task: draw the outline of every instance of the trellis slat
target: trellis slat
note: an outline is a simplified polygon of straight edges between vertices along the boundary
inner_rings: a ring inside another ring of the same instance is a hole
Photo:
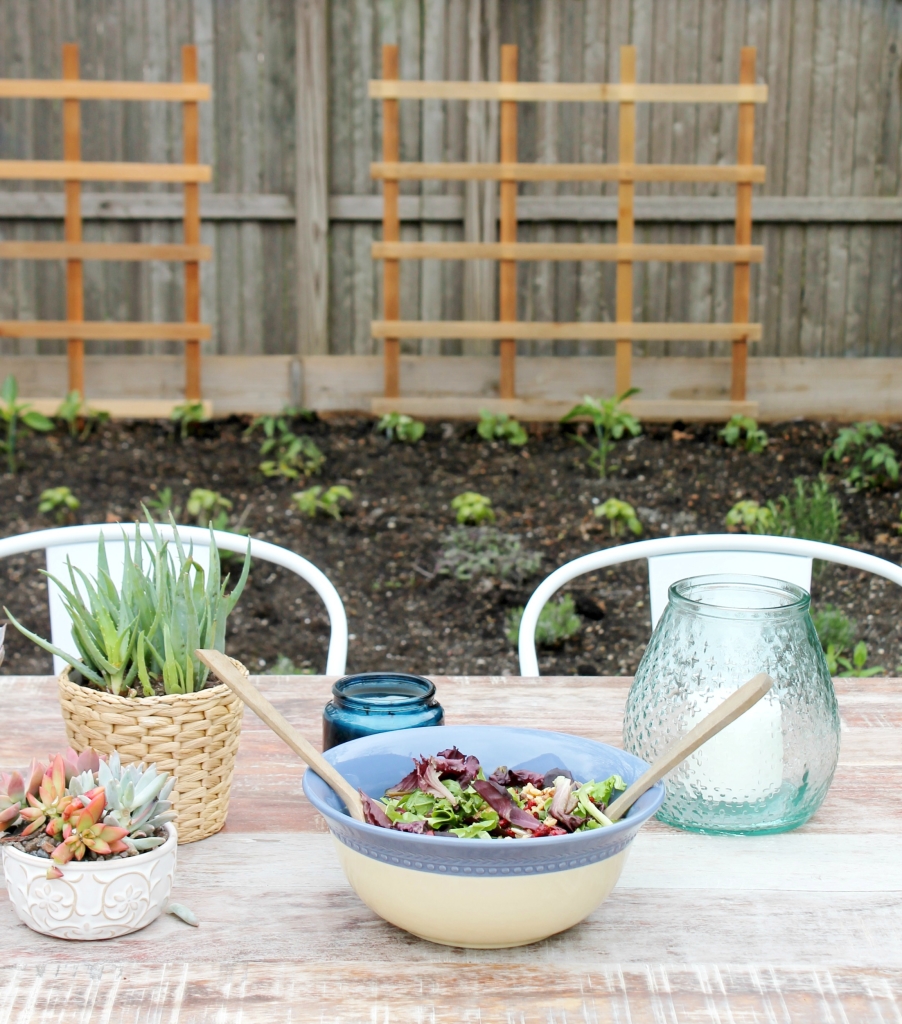
[[[212,336],[210,324],[164,323],[157,322],[69,321],[50,321],[0,320],[0,337],[20,338],[55,339],[73,338],[84,340],[164,340],[172,341],[189,340],[193,338],[208,339]]]
[[[369,95],[371,99],[399,99],[488,100],[519,102],[714,103],[767,103],[767,85],[734,85],[637,84],[514,82],[475,82],[469,81],[447,82],[384,79],[369,81]]]
[[[383,338],[389,335],[403,339],[429,337],[444,339],[496,339],[502,336],[525,340],[614,340],[625,338],[634,341],[731,341],[745,339],[751,342],[761,340],[761,324],[614,322],[554,322],[518,321],[513,323],[497,321],[376,321],[372,322],[372,337]]]
[[[454,242],[374,242],[371,249],[373,258],[387,261],[404,260],[443,259],[453,260],[494,259],[502,261],[580,260],[587,261],[635,262],[640,261],[738,263],[760,263],[763,259],[763,247],[752,245],[724,245],[706,244],[632,243],[627,241],[614,243],[522,243],[502,242],[496,243]]]
[[[210,85],[204,84],[192,84],[114,81],[0,79],[0,98],[5,99],[115,100],[126,101],[168,101],[173,102],[196,101],[209,101],[211,97]]]
[[[168,243],[153,244],[148,243],[19,241],[0,241],[0,259],[60,260],[147,261],[151,260],[170,261],[208,261],[212,259],[212,248],[208,245]]]
[[[0,160],[0,180],[73,181],[154,182],[183,183],[190,182],[205,183],[211,181],[211,168],[205,165],[161,164],[134,162],[94,162],[68,159],[63,161]],[[67,99],[66,104],[79,102]]]
[[[617,181],[734,183],[741,182],[764,183],[766,179],[766,168],[762,165],[735,166],[709,165],[596,164],[450,163],[400,162],[389,164],[380,162],[371,164],[372,179],[407,180],[509,181]]]

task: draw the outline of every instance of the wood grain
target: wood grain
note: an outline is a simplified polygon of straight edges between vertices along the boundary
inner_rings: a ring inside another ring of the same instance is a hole
[[[183,124],[183,159],[185,165],[198,165],[200,160],[199,113],[197,101],[185,101],[182,108]],[[201,400],[201,343],[198,335],[185,339],[185,398],[189,403]],[[195,246],[200,243],[200,185],[196,182],[186,182],[184,186],[184,204],[183,235],[185,244]],[[184,268],[184,317],[187,324],[199,323],[201,318],[200,273],[199,263],[195,260],[186,261]],[[192,45],[183,45],[182,50],[182,78],[185,83],[196,83],[198,78],[197,48]]]
[[[400,127],[398,103],[397,99],[386,98],[383,102],[382,148],[383,162],[396,164],[400,155]],[[383,225],[382,236],[384,244],[399,244],[400,228],[398,213],[399,186],[396,180],[384,179],[383,184]],[[397,259],[386,259],[383,268],[383,313],[385,320],[396,320],[400,318],[400,269]],[[400,343],[397,337],[385,337],[384,342],[384,397],[390,398],[399,396],[399,375]],[[397,78],[399,71],[397,44],[384,44],[382,50],[382,74],[385,79]]]
[[[65,99],[63,106],[63,156],[68,165],[77,166],[81,159],[81,125],[79,100]],[[68,258],[66,268],[66,316],[69,321],[82,321],[84,317],[83,265],[79,258]],[[66,208],[64,234],[67,243],[77,244],[82,242],[82,225],[80,205],[81,195],[81,182],[70,178],[65,181],[65,198]],[[68,392],[76,391],[84,397],[84,343],[81,337],[70,335],[67,339],[68,373]],[[77,44],[67,43],[62,48],[63,79],[76,80],[80,77],[79,64],[79,49]]]
[[[146,261],[151,260],[174,261],[208,261],[212,259],[212,248],[206,245],[169,243],[161,244],[69,241],[63,242],[37,241],[2,241],[0,245],[0,259],[67,260]]]
[[[46,181],[166,182],[170,183],[207,182],[211,181],[211,169],[205,165],[161,164],[130,162],[100,162],[65,160],[0,160],[0,180],[24,179]],[[79,101],[64,101],[71,104]]]
[[[173,102],[196,101],[207,101],[211,99],[210,85],[127,81],[67,81],[28,79],[0,79],[0,99],[116,100],[135,101],[168,101]]]
[[[598,322],[553,323],[530,321],[517,321],[512,327],[504,326],[498,321],[374,321],[371,326],[374,337],[384,337],[390,333],[398,338],[417,338],[422,337],[495,339],[503,332],[508,336],[517,339],[548,340],[615,340],[619,338],[650,341],[729,341],[741,337],[753,342],[761,338],[761,324],[661,323],[633,323],[625,324]]]
[[[507,181],[620,181],[667,182],[764,182],[766,169],[760,165],[737,166],[656,164],[652,165],[618,163],[608,164],[580,164],[464,163],[429,163],[407,162],[389,163],[380,162],[369,165],[372,179],[410,180]]]
[[[370,99],[434,99],[489,100],[517,102],[603,102],[622,103],[767,103],[767,85],[651,84],[609,84],[542,82],[399,81],[373,80],[369,84]]]
[[[182,323],[87,321],[0,321],[0,337],[62,339],[73,337],[80,339],[103,340],[129,339],[186,340],[199,337],[203,339],[211,337],[211,325],[204,324],[190,325]]]
[[[503,322],[517,321],[517,269],[514,256],[501,260],[498,270],[499,290],[499,320]],[[517,246],[517,186],[515,181],[502,181],[500,188],[500,205],[499,238],[502,245]],[[516,163],[518,156],[517,103],[507,99],[501,104],[499,157],[503,163]],[[516,339],[509,335],[500,339],[499,395],[503,399],[514,399],[516,392]],[[517,45],[505,44],[501,52],[501,75],[504,82],[515,83],[519,75],[518,68],[519,53]],[[493,243],[460,243],[464,245],[476,245],[480,250]]]
[[[750,245],[752,235],[752,183],[739,183],[736,187],[736,212],[735,245]],[[749,318],[751,284],[749,263],[739,262],[734,266],[733,322],[746,322]],[[750,103],[741,103],[739,109],[737,164],[752,162],[754,149],[755,105]],[[731,398],[737,402],[746,399],[748,347],[745,339],[732,342],[732,355]],[[742,47],[740,59],[740,82],[744,84],[753,83],[755,79],[756,51],[755,47]]]
[[[506,262],[556,260],[597,260],[627,264],[638,261],[698,262],[724,263],[751,262],[760,263],[763,259],[763,247],[750,245],[661,244],[621,242],[614,244],[572,243],[510,243],[502,241],[498,243],[450,242],[374,242],[371,248],[372,258],[388,261],[422,259],[495,259]]]
[[[615,318],[618,323],[630,323],[633,319],[633,294],[634,274],[632,261],[624,254],[617,262],[615,289]],[[625,179],[618,184],[617,247],[634,247],[634,208],[635,186],[633,180]],[[636,118],[635,103],[621,102],[618,109],[618,160],[621,165],[635,163],[636,141]],[[631,388],[632,341],[627,334],[616,338],[615,359],[615,395],[622,395]],[[620,79],[625,85],[636,81],[636,46],[620,46]]]

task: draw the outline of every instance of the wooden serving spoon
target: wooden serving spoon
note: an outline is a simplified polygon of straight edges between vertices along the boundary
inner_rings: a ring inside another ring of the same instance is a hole
[[[256,687],[243,677],[224,654],[215,650],[199,650],[194,653],[224,683],[311,768],[335,791],[345,804],[351,816],[360,821],[364,821],[362,803],[357,792],[348,782],[322,755],[262,694]]]
[[[768,674],[760,673],[743,685],[656,760],[652,766],[617,799],[604,812],[611,821],[618,821],[633,804],[650,788],[707,741],[743,714],[761,699],[773,686],[774,681]]]

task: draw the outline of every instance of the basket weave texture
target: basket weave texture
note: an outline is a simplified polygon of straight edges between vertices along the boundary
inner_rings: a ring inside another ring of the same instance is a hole
[[[117,750],[123,763],[152,763],[176,778],[171,800],[176,813],[179,844],[191,843],[214,834],[223,827],[227,816],[231,783],[240,735],[243,703],[224,683],[192,694],[129,698],[102,692],[71,682],[66,667],[58,678],[61,709],[70,745],[79,752],[88,747],[109,755]],[[246,677],[248,670],[238,662],[230,659]]]

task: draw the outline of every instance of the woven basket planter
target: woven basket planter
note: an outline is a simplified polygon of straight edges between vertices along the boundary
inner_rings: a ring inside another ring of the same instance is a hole
[[[179,844],[190,843],[213,835],[223,827],[227,816],[231,783],[239,742],[243,703],[224,683],[195,693],[133,698],[117,696],[73,683],[67,666],[58,678],[61,709],[70,745],[79,752],[89,747],[106,754],[118,752],[123,763],[151,763],[174,776],[176,780],[171,799],[176,813]],[[230,658],[246,677],[247,668]]]

